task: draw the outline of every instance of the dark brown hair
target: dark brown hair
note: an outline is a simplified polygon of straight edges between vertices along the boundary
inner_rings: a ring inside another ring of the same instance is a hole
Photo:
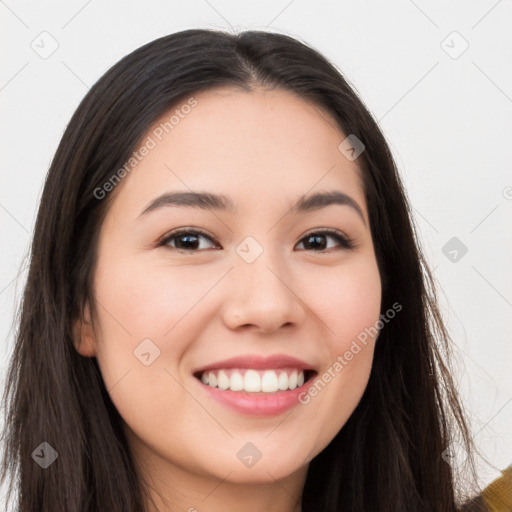
[[[10,363],[4,400],[7,406],[2,482],[10,472],[18,494],[19,512],[143,512],[144,487],[137,477],[122,427],[122,421],[106,390],[95,358],[82,357],[74,347],[73,322],[81,317],[86,301],[95,306],[91,288],[99,230],[114,194],[101,201],[93,194],[120,169],[154,122],[178,102],[203,90],[232,85],[250,92],[254,87],[279,88],[289,91],[331,113],[344,134],[353,134],[365,144],[365,150],[357,161],[361,168],[374,246],[382,281],[382,313],[398,302],[404,309],[381,330],[368,385],[355,411],[334,439],[310,464],[302,498],[303,512],[332,512],[342,510],[354,512],[453,512],[459,507],[456,473],[441,455],[453,440],[464,446],[474,476],[472,439],[450,372],[451,342],[438,310],[434,280],[421,253],[411,217],[410,208],[387,143],[375,120],[339,71],[318,52],[290,36],[252,30],[238,34],[195,29],[164,36],[141,47],[118,62],[90,89],[68,124],[46,178],[31,248],[29,272],[19,313],[13,357]],[[58,460],[45,470],[35,463],[30,454],[45,440],[58,451]]]

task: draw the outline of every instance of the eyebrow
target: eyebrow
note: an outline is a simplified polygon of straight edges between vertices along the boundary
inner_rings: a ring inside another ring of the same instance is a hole
[[[161,208],[171,206],[197,208],[208,210],[224,211],[233,214],[237,214],[237,208],[230,198],[221,194],[216,194],[205,192],[176,192],[165,193],[152,200],[146,208],[141,212],[140,217]],[[302,213],[320,209],[335,204],[348,206],[356,212],[366,226],[366,222],[361,208],[357,202],[346,194],[340,191],[332,190],[334,191],[321,192],[310,195],[305,194],[300,197],[290,210],[291,213]]]

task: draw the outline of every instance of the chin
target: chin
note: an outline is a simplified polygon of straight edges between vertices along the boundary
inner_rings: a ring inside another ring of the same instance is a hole
[[[220,465],[217,460],[212,469],[219,478],[238,484],[262,484],[275,483],[275,481],[285,479],[297,472],[306,470],[309,460],[299,460],[296,453],[283,454],[281,453],[269,453],[266,458],[263,453],[259,460],[250,464],[246,465],[237,458],[233,459],[225,460]]]

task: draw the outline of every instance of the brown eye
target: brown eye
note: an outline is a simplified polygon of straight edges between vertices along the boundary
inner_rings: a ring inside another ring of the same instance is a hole
[[[181,229],[170,234],[157,245],[181,252],[198,252],[220,247],[214,239],[201,230],[187,228],[189,229]],[[335,241],[334,247],[338,246],[341,249],[352,250],[355,246],[353,241],[342,233],[336,230],[320,230],[307,234],[299,243],[304,245],[306,250],[316,252],[322,252],[334,248],[326,240],[330,239]],[[207,242],[205,243],[201,240],[209,240],[211,243],[209,248]]]
[[[189,229],[183,229],[166,236],[158,245],[185,252],[196,252],[208,249],[201,241],[201,239],[206,239],[212,241],[212,238],[202,231]],[[215,241],[212,245],[216,246]]]
[[[331,238],[336,240],[343,249],[351,249],[355,247],[355,245],[352,240],[345,236],[340,232],[336,230],[322,230],[320,231],[312,232],[304,237],[300,243],[302,243],[306,246],[306,250],[312,250],[316,252],[320,252],[332,248],[327,246],[325,239]]]

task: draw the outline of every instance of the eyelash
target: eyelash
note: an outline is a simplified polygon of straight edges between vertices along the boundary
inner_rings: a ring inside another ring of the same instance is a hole
[[[183,253],[193,253],[202,252],[202,250],[190,249],[180,249],[168,246],[168,243],[172,240],[182,235],[187,234],[200,235],[209,239],[213,242],[218,245],[216,241],[207,233],[200,229],[196,228],[183,228],[164,236],[157,244],[158,247],[165,247]],[[356,248],[355,242],[341,232],[335,229],[320,229],[322,230],[312,231],[306,234],[300,241],[301,242],[305,239],[313,235],[328,235],[337,239],[341,246],[340,251],[341,249],[350,250]],[[327,251],[327,249],[322,250],[310,250],[313,252],[318,252],[323,253]]]

